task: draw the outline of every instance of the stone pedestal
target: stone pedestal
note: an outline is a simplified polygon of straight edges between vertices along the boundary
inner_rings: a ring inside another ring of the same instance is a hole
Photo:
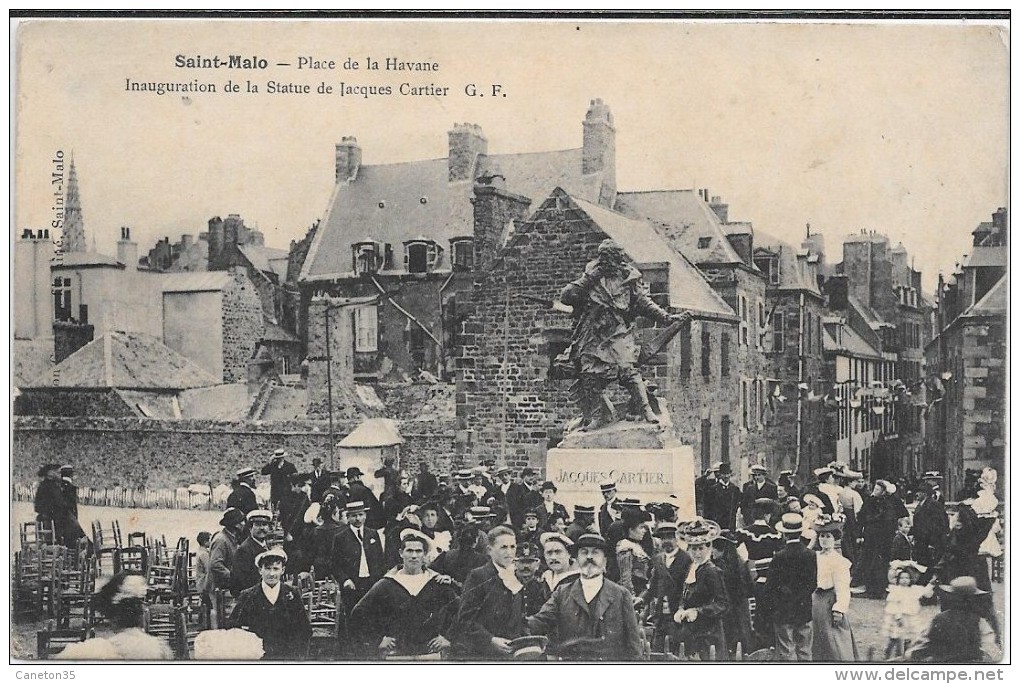
[[[675,503],[679,508],[678,515],[680,519],[695,517],[694,481],[696,476],[693,448],[664,438],[656,446],[653,441],[661,438],[624,424],[616,440],[612,439],[608,429],[601,435],[592,434],[585,438],[564,441],[566,445],[548,451],[545,471],[548,479],[555,483],[558,489],[556,500],[566,505],[571,513],[575,504],[601,505],[603,501],[599,487],[600,482],[609,479],[617,482],[619,498],[639,498],[644,503],[658,501]],[[572,446],[586,441],[590,446]],[[676,495],[676,500],[668,499],[671,494]]]

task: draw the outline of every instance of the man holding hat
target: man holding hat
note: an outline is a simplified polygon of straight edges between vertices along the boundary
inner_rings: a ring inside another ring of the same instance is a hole
[[[729,463],[719,463],[718,465],[715,484],[708,489],[704,509],[704,517],[717,523],[722,527],[728,529],[736,529],[736,513],[740,506],[741,492],[739,488],[731,482],[731,469]]]
[[[235,598],[244,590],[258,583],[259,579],[258,570],[254,559],[260,554],[267,550],[267,539],[272,526],[272,512],[262,509],[256,509],[247,514],[246,518],[249,530],[249,537],[239,544],[234,555],[230,576],[230,592]]]
[[[366,657],[393,655],[418,655],[440,652],[449,648],[456,608],[457,596],[448,579],[444,581],[439,574],[425,567],[425,559],[431,553],[432,540],[417,529],[408,528],[401,531],[399,541],[400,568],[392,571],[375,583],[351,611],[349,625],[350,632],[363,646],[362,651]]]
[[[237,471],[235,478],[235,486],[232,492],[228,497],[226,504],[228,508],[236,508],[246,515],[250,512],[259,508],[254,490],[256,473],[253,468],[243,468]]]
[[[634,609],[634,600],[629,591],[605,577],[607,555],[612,552],[604,538],[596,534],[585,534],[580,537],[576,545],[577,561],[580,574],[578,579],[556,589],[537,614],[527,619],[527,627],[532,634],[555,635],[556,643],[552,646],[562,656],[569,659],[622,661],[639,660],[643,658],[643,646]]]
[[[309,475],[311,483],[310,502],[321,502],[323,494],[330,484],[329,472],[323,468],[323,460],[319,457],[314,457],[312,460],[313,469]]]
[[[784,548],[777,552],[771,562],[765,587],[757,606],[756,621],[774,626],[777,659],[787,661],[810,661],[812,652],[812,595],[817,585],[817,554],[806,547],[801,541],[803,529],[803,517],[795,513],[784,514],[775,529],[783,536]]]
[[[594,506],[584,505],[579,504],[574,506],[574,518],[566,530],[566,534],[574,543],[582,534],[591,533],[598,533],[595,524],[595,510]]]
[[[651,572],[647,588],[640,597],[640,604],[648,606],[651,619],[656,628],[654,649],[663,651],[665,635],[675,635],[677,629],[673,619],[674,612],[680,604],[684,581],[690,568],[691,558],[679,545],[677,524],[669,522],[659,524],[655,531],[655,535],[661,543],[661,550],[653,556]]]
[[[294,463],[286,460],[287,453],[285,449],[278,447],[268,463],[262,468],[261,474],[270,476],[270,496],[271,506],[276,509],[285,495],[290,491],[290,476],[298,472]]]
[[[362,501],[352,501],[345,506],[349,525],[343,528],[335,537],[332,564],[337,582],[340,584],[345,604],[350,610],[387,571],[383,548],[378,531],[366,525],[368,511]]]
[[[455,647],[459,656],[478,660],[504,659],[512,655],[511,641],[524,634],[523,601],[523,585],[517,578],[513,567],[517,549],[516,537],[510,528],[500,525],[488,532],[488,553],[490,562],[470,572],[465,581],[456,622],[458,626]]]
[[[540,492],[543,499],[543,503],[539,511],[542,516],[540,522],[540,526],[548,531],[552,529],[549,525],[550,519],[557,515],[564,520],[569,520],[568,511],[564,505],[553,500],[558,490],[556,486],[552,481],[544,481],[540,488]]]
[[[226,508],[219,522],[223,528],[212,537],[210,545],[210,593],[214,595],[216,590],[223,589],[227,590],[231,589],[231,572],[235,555],[245,527],[245,514],[235,508]]]
[[[306,658],[312,631],[301,594],[292,587],[282,582],[288,558],[286,552],[279,546],[259,554],[253,561],[259,576],[257,583],[241,592],[228,620],[230,628],[245,628],[261,638],[264,651],[263,660],[301,660]]]
[[[755,502],[760,499],[778,500],[778,489],[776,484],[767,478],[767,469],[762,464],[754,464],[750,466],[751,480],[743,486],[740,504],[740,511],[746,527],[755,519],[754,514]],[[731,530],[736,528],[730,526]]]

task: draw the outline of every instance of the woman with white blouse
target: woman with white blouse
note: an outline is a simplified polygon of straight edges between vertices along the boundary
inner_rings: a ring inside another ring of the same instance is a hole
[[[818,518],[814,526],[818,551],[817,564],[817,587],[812,598],[812,625],[813,629],[812,656],[813,661],[830,662],[854,661],[858,659],[857,651],[848,617],[850,597],[850,570],[852,563],[837,550],[836,545],[841,533],[841,523],[824,514]]]

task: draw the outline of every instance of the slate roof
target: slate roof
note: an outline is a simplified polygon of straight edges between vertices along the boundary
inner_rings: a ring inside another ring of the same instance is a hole
[[[617,194],[616,210],[629,216],[651,220],[676,249],[695,264],[735,264],[743,262],[726,237],[727,230],[717,215],[695,190],[663,190],[659,191],[624,192]],[[706,239],[707,247],[700,246]]]
[[[286,264],[288,257],[288,252],[284,250],[257,245],[239,245],[238,249],[251,263],[255,268],[261,271],[273,273],[282,276],[286,276]],[[283,263],[283,272],[278,270],[281,260]]]
[[[779,258],[780,281],[777,287],[781,289],[806,290],[816,294],[820,294],[816,278],[806,277],[801,268],[797,257],[798,251],[789,244],[761,231],[755,231],[754,244],[754,249],[763,248],[777,254]]]
[[[848,302],[857,310],[872,329],[877,330],[884,325],[891,325],[879,313],[870,306],[863,303],[853,295],[848,295]]]
[[[216,385],[221,382],[190,360],[166,346],[154,337],[137,333],[114,331],[89,343],[40,376],[26,387],[45,388],[112,388],[154,390],[178,390]]]
[[[1008,275],[1004,275],[985,295],[982,299],[967,309],[960,317],[971,317],[1005,315],[1008,309]]]
[[[826,352],[843,352],[855,357],[879,359],[883,358],[881,353],[874,348],[849,326],[843,321],[831,323],[827,321],[824,325],[823,347]],[[836,336],[839,335],[839,343]]]
[[[273,341],[297,343],[301,341],[297,337],[277,324],[267,319],[264,321],[265,331],[262,339],[268,341]]]
[[[188,292],[217,291],[225,289],[232,281],[232,275],[226,271],[200,271],[196,272],[167,273],[162,275],[162,292]]]
[[[449,270],[450,238],[473,236],[473,180],[449,182],[448,159],[440,159],[380,165],[362,165],[355,180],[335,187],[325,216],[313,239],[299,279],[303,281],[352,275],[352,245],[367,238],[393,246],[394,269],[403,271],[403,243],[421,236],[435,241],[445,252],[435,270]],[[475,177],[498,171],[505,177],[507,191],[531,198],[533,207],[559,185],[581,198],[597,200],[601,189],[602,174],[582,174],[582,150],[578,148],[551,152],[488,155],[480,159]]]
[[[574,204],[592,220],[598,228],[620,244],[635,263],[658,263],[665,262],[669,264],[669,298],[672,306],[727,319],[735,319],[736,315],[717,292],[713,290],[696,267],[674,248],[649,222],[631,218],[579,198],[570,197]],[[557,188],[557,194],[566,191]]]
[[[963,264],[964,267],[1008,267],[1008,247],[1004,246],[990,247],[983,247],[979,246],[974,248],[972,252]]]
[[[342,448],[367,448],[397,445],[404,441],[394,420],[386,418],[370,418],[365,420],[352,432],[339,442],[338,446]]]

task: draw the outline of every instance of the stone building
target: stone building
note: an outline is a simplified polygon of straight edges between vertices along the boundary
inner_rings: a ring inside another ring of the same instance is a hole
[[[728,205],[718,196],[711,196],[707,189],[622,192],[617,195],[616,210],[626,215],[649,221],[674,250],[696,265],[710,285],[740,318],[733,341],[732,362],[740,405],[731,427],[716,437],[727,441],[729,453],[741,453],[742,461],[732,463],[738,479],[747,479],[749,464],[760,463],[775,471],[780,463],[788,460],[787,455],[771,452],[767,438],[765,414],[768,364],[766,353],[769,325],[767,318],[765,279],[754,263],[754,232],[750,223],[730,221]],[[796,373],[778,378],[782,382],[797,381]]]
[[[600,100],[593,100],[582,125],[582,147],[539,153],[490,154],[489,143],[479,125],[457,123],[448,134],[449,152],[447,158],[380,165],[362,164],[362,149],[354,136],[346,136],[336,145],[335,188],[326,214],[314,232],[300,271],[301,312],[298,325],[307,320],[306,340],[314,337],[321,318],[307,315],[312,298],[319,295],[344,298],[378,297],[378,304],[361,308],[355,319],[354,368],[357,379],[371,382],[412,377],[422,370],[441,378],[451,378],[453,336],[464,316],[457,306],[458,294],[469,290],[479,254],[495,250],[527,215],[530,206],[524,198],[508,209],[491,244],[474,244],[472,194],[475,178],[500,174],[522,198],[547,197],[555,187],[564,187],[576,196],[611,208],[615,195],[615,129],[610,109]]]
[[[952,279],[946,284],[940,278],[936,316],[936,335],[925,349],[930,376],[929,407],[925,468],[944,470],[948,494],[958,495],[967,469],[996,468],[1002,475],[1005,467],[1005,428],[1008,291],[1008,214],[1004,207],[994,212],[992,222],[981,223],[973,232],[973,248]]]
[[[812,236],[808,225],[807,239],[797,248],[759,231],[755,234],[754,263],[765,279],[765,315],[762,320],[760,311],[755,313],[765,324],[758,327],[756,342],[765,352],[767,360],[766,386],[757,377],[753,388],[757,415],[765,415],[769,458],[776,470],[793,469],[802,482],[810,480],[812,471],[823,464],[825,418],[822,399],[827,392],[823,344],[823,319],[826,314],[825,299],[819,284],[824,264],[821,236]]]
[[[551,362],[569,343],[571,317],[524,295],[553,301],[567,282],[581,273],[603,239],[611,238],[619,242],[644,275],[655,301],[671,310],[689,309],[706,319],[691,322],[643,374],[668,407],[678,438],[692,446],[702,465],[718,460],[739,462],[741,441],[733,438],[739,426],[738,365],[735,352],[739,328],[736,314],[705,280],[697,268],[674,249],[647,221],[632,219],[557,187],[502,245],[503,219],[525,200],[507,190],[502,176],[481,179],[474,189],[474,236],[478,261],[469,301],[457,307],[465,316],[456,354],[457,445],[462,460],[469,462],[490,458],[517,466],[543,466],[546,451],[559,443],[565,422],[577,412],[567,394],[572,380],[558,377]]]

